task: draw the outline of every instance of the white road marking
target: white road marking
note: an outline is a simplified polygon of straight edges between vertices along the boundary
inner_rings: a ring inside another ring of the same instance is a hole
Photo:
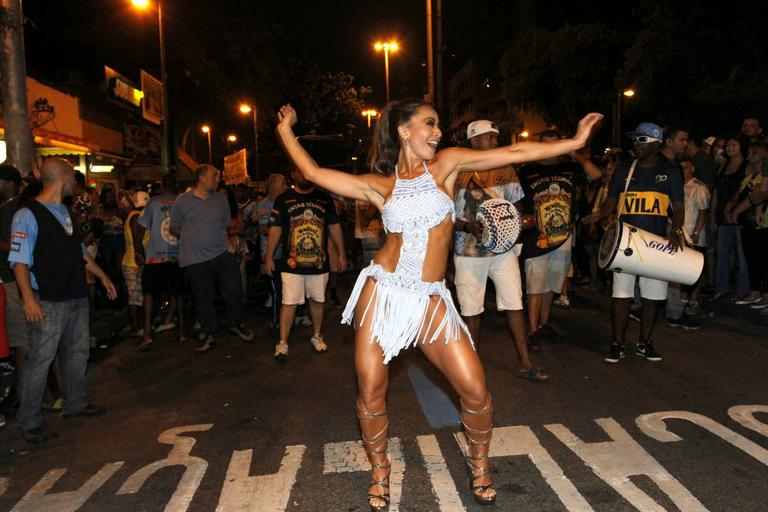
[[[426,468],[431,480],[433,491],[436,497],[441,512],[463,512],[465,509],[458,492],[454,480],[449,471],[435,436],[431,435],[417,436],[418,444],[425,463]]]
[[[174,493],[165,507],[165,512],[182,512],[186,511],[207,469],[208,464],[205,459],[189,455],[196,442],[196,438],[179,435],[190,432],[203,432],[211,429],[214,424],[199,424],[174,428],[164,431],[158,438],[158,442],[174,446],[165,459],[149,464],[132,474],[124,483],[117,492],[118,495],[137,493],[149,477],[161,469],[173,466],[185,466],[186,469],[179,482]]]
[[[543,447],[532,430],[526,426],[515,426],[511,427],[502,427],[494,429],[493,436],[489,452],[489,457],[527,456],[532,461],[547,483],[551,487],[565,507],[571,512],[593,512],[592,508],[586,500],[578,491],[574,485],[564,474],[560,467]],[[466,450],[466,440],[462,433],[462,439],[456,438],[463,450]]]
[[[249,449],[233,452],[227,472],[216,512],[254,512],[286,510],[291,491],[296,481],[296,475],[301,466],[302,458],[306,450],[306,445],[287,446],[277,474],[250,476],[250,471],[253,450]]]
[[[48,471],[38,483],[34,485],[14,507],[11,512],[38,512],[43,510],[47,512],[73,512],[80,508],[91,496],[95,492],[123,466],[124,462],[114,462],[103,466],[100,471],[93,476],[78,489],[74,491],[66,491],[48,494],[48,492],[68,470],[64,468],[59,468]]]
[[[757,420],[754,416],[754,412],[768,413],[768,406],[756,405],[744,405],[731,407],[728,411],[729,416],[743,426],[768,437],[768,425]]]
[[[544,426],[578,456],[602,479],[612,487],[634,506],[640,510],[648,512],[663,512],[664,508],[630,481],[631,476],[644,475],[650,478],[674,503],[681,511],[702,512],[708,510],[689,491],[649,454],[612,418],[602,418],[595,420],[610,437],[612,441],[592,443],[585,443],[562,424],[552,424]]]
[[[324,446],[324,474],[363,471],[370,472],[371,467],[361,441],[350,441],[352,442],[329,443]],[[392,466],[390,478],[390,512],[399,512],[399,504],[401,499],[402,485],[405,470],[405,466],[402,456],[401,444],[399,438],[390,438],[388,445],[389,454]]]
[[[748,454],[768,466],[768,451],[750,440],[707,417],[699,414],[685,411],[667,411],[647,414],[639,416],[636,420],[636,424],[646,435],[661,442],[675,442],[683,440],[679,436],[667,430],[664,419],[680,419],[689,421],[705,429]]]

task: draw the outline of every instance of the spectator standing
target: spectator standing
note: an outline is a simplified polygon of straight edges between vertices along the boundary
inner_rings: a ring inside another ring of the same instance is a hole
[[[276,198],[288,189],[288,185],[285,177],[281,174],[273,173],[268,178],[268,195],[257,204],[257,209],[260,246],[260,261],[264,261],[268,243],[269,229],[269,223],[273,206]],[[282,301],[282,286],[280,274],[276,271],[272,276],[267,276],[270,283],[270,296],[267,303],[267,307],[271,308],[272,313],[271,320],[272,327],[277,327],[279,323],[279,314]],[[280,244],[278,244],[272,256],[276,263],[280,261],[282,257],[282,253]]]
[[[275,200],[270,221],[269,237],[265,257],[265,270],[270,277],[279,270],[282,282],[282,304],[279,321],[280,338],[275,348],[274,357],[282,362],[288,358],[288,341],[297,306],[305,303],[305,297],[309,297],[309,308],[313,332],[310,342],[316,352],[326,352],[327,347],[322,334],[322,327],[326,287],[330,271],[328,247],[329,235],[338,253],[338,271],[346,267],[346,256],[342,235],[333,200],[326,192],[316,190],[313,184],[305,179],[299,171],[295,169],[291,173],[295,187],[282,194]],[[282,259],[278,270],[273,256],[278,243],[282,239]]]
[[[719,171],[710,205],[711,225],[717,229],[717,261],[715,275],[716,291],[711,300],[716,300],[731,292],[730,278],[732,271],[731,257],[734,252],[738,266],[736,280],[736,290],[737,300],[749,294],[749,279],[747,266],[741,241],[741,234],[738,224],[725,218],[725,209],[729,200],[735,196],[746,174],[747,160],[742,156],[740,138],[732,137],[726,143],[725,150],[727,157],[727,161]]]
[[[5,292],[5,323],[9,347],[13,350],[15,367],[16,389],[19,394],[27,352],[27,328],[23,310],[23,306],[15,280],[15,276],[8,262],[8,258],[11,247],[11,225],[14,214],[18,208],[19,192],[21,181],[21,175],[15,167],[8,165],[0,165],[0,279]]]
[[[698,141],[694,138],[690,138],[687,153],[692,160],[692,164],[696,170],[695,178],[706,185],[710,191],[713,189],[716,173],[716,167],[714,159],[712,155],[712,145],[715,141],[715,137],[708,137]]]
[[[121,266],[125,248],[124,229],[123,231],[124,220],[123,213],[118,206],[115,189],[111,186],[105,186],[101,191],[98,211],[95,215],[101,220],[102,226],[99,241],[99,253],[104,265],[104,270],[121,291],[121,298],[123,289],[122,282],[122,271]]]
[[[505,199],[520,208],[519,203],[524,194],[517,174],[511,165],[501,168],[480,173],[469,170],[459,174],[456,181],[454,239],[455,286],[462,316],[468,327],[473,340],[480,343],[480,321],[484,308],[486,285],[489,277],[493,280],[496,292],[496,309],[505,312],[508,328],[514,341],[520,365],[518,375],[530,380],[542,382],[549,380],[549,376],[533,363],[529,356],[522,297],[522,284],[518,259],[520,245],[502,254],[494,254],[487,251],[481,246],[482,228],[476,218],[478,208],[483,201],[490,199]],[[498,147],[498,130],[495,124],[487,120],[477,120],[467,126],[467,135],[473,150],[488,150]]]
[[[142,245],[136,246],[136,258],[144,264],[142,275],[142,285],[144,309],[143,340],[139,350],[146,350],[153,344],[152,331],[153,301],[164,293],[170,297],[170,306],[165,320],[154,331],[158,333],[177,327],[172,322],[174,310],[178,320],[179,342],[186,341],[184,310],[185,296],[187,289],[184,272],[179,266],[179,241],[170,231],[171,212],[176,199],[176,177],[171,174],[165,174],[162,179],[162,191],[148,202],[137,222],[137,239],[143,239],[145,230],[150,236],[146,248]]]
[[[124,226],[125,245],[126,249],[122,261],[122,271],[128,297],[128,304],[130,319],[130,330],[132,335],[140,338],[144,336],[144,329],[140,327],[139,312],[143,306],[142,284],[141,279],[143,264],[140,258],[136,258],[137,251],[135,246],[141,246],[145,248],[148,241],[148,233],[142,229],[139,233],[138,219],[149,200],[149,195],[142,191],[137,191],[131,199],[130,204],[133,209],[128,212]]]
[[[217,330],[217,320],[214,305],[215,291],[218,290],[225,302],[230,333],[246,341],[253,340],[253,333],[245,327],[242,321],[242,291],[237,259],[228,250],[227,230],[231,222],[230,208],[227,199],[216,192],[219,171],[213,166],[205,164],[195,169],[195,186],[177,198],[172,208],[169,232],[180,239],[179,266],[184,268],[195,300],[197,317],[201,325],[201,331],[198,337],[201,343],[194,351],[204,353],[215,347],[215,334]]]
[[[112,300],[117,294],[111,280],[84,250],[79,235],[66,208],[62,203],[63,197],[71,195],[75,188],[74,171],[70,163],[62,159],[54,158],[45,161],[41,168],[43,190],[37,197],[29,201],[13,216],[10,260],[22,297],[25,316],[29,325],[28,346],[29,350],[22,384],[21,403],[17,413],[17,417],[26,440],[31,443],[44,442],[47,438],[42,429],[42,403],[49,367],[58,352],[62,367],[65,399],[62,413],[65,417],[98,415],[105,413],[105,408],[88,403],[85,376],[89,350],[88,302],[85,275],[86,269],[98,277]]]
[[[706,253],[707,239],[706,224],[708,220],[711,195],[709,189],[706,184],[695,177],[697,173],[693,160],[684,156],[679,163],[683,172],[684,184],[684,194],[685,216],[683,229],[690,239],[692,248],[704,254]],[[698,298],[700,289],[705,277],[703,270],[700,278],[690,289],[689,299],[685,311],[689,316],[697,315],[700,310]],[[686,319],[687,324],[694,324]]]
[[[251,280],[257,276],[260,258],[255,257],[259,254],[259,241],[258,214],[257,203],[250,196],[248,187],[244,184],[238,184],[234,190],[238,209],[243,225],[243,233],[241,238],[246,245],[240,268],[241,272],[241,279],[243,290],[243,304],[246,305],[249,301],[249,287]]]

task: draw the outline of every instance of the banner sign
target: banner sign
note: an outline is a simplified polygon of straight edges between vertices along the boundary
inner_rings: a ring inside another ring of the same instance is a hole
[[[106,88],[109,99],[122,106],[131,110],[140,108],[142,103],[143,93],[128,79],[108,66],[104,66],[106,84]]]
[[[143,94],[142,109],[142,115],[144,119],[158,125],[162,122],[164,116],[163,109],[163,91],[162,82],[143,70],[140,73],[141,85]]]
[[[247,158],[245,149],[242,149],[231,155],[225,156],[224,161],[224,178],[225,184],[230,185],[244,183],[248,183],[249,179],[246,162]]]

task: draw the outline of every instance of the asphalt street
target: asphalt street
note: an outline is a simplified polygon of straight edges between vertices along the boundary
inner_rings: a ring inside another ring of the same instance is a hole
[[[90,400],[108,407],[108,414],[98,418],[65,420],[53,413],[45,416],[45,430],[56,435],[44,445],[31,447],[24,442],[13,420],[0,432],[0,511],[365,511],[368,475],[357,428],[351,328],[339,325],[341,308],[329,309],[325,331],[329,352],[316,354],[309,343],[310,327],[294,328],[289,361],[281,365],[272,360],[273,340],[265,313],[252,313],[247,323],[256,331],[256,341],[248,344],[221,333],[217,349],[200,357],[167,332],[149,353],[136,352],[134,340],[119,341],[89,366]],[[553,376],[545,385],[519,379],[512,341],[489,295],[478,347],[495,405],[492,463],[500,511],[765,511],[768,503],[768,323],[726,304],[715,308],[700,331],[681,331],[660,322],[653,338],[665,361],[653,364],[631,353],[617,365],[604,364],[601,357],[610,340],[609,297],[577,289],[571,309],[556,309],[553,323],[560,336],[546,341],[537,361]],[[389,396],[391,453],[393,460],[392,511],[480,511],[471,499],[461,453],[456,395],[417,349],[410,349],[391,363]],[[637,324],[630,321],[629,341],[637,338]]]

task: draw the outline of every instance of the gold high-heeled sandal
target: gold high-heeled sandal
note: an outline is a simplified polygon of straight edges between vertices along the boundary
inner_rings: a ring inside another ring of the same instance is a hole
[[[469,487],[477,504],[484,506],[493,505],[496,500],[496,494],[493,484],[482,485],[474,483],[490,473],[487,455],[473,455],[473,446],[489,446],[493,428],[491,416],[493,410],[491,398],[489,393],[487,403],[480,410],[476,411],[467,408],[461,400],[461,422],[464,428],[468,445],[465,457],[468,473]],[[488,416],[489,427],[485,430],[475,429],[467,425],[464,416]],[[484,439],[478,439],[472,436],[488,436]],[[487,495],[488,490],[492,491],[491,496]]]
[[[363,431],[362,421],[367,420],[374,420],[388,415],[386,409],[374,413],[370,413],[362,409],[358,400],[357,407],[357,416],[360,421],[361,431],[361,435],[365,450],[372,467],[372,480],[369,486],[369,491],[376,485],[381,492],[377,494],[370,492],[368,494],[368,502],[372,512],[387,512],[390,503],[389,482],[391,470],[387,472],[386,478],[378,479],[373,478],[373,471],[380,469],[387,469],[391,468],[391,463],[387,456],[387,444],[388,420],[380,431],[373,436],[367,437]],[[383,454],[385,460],[377,462],[376,459]],[[371,502],[378,500],[384,504],[375,505]]]

